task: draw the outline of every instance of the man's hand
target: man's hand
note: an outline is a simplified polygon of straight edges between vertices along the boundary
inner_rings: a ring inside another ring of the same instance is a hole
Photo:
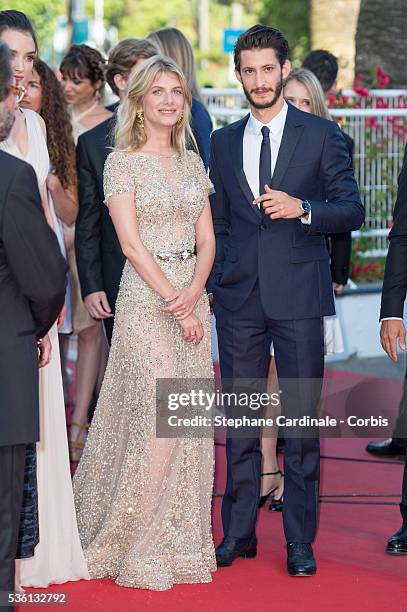
[[[333,283],[333,287],[335,295],[339,296],[340,295],[341,295],[345,286],[346,285],[335,283]]]
[[[265,213],[272,219],[292,219],[301,217],[303,215],[303,211],[301,205],[302,200],[298,198],[293,197],[282,191],[274,190],[267,185],[265,185],[265,193],[254,200],[253,205],[257,205],[260,204],[264,209]]]
[[[406,350],[406,330],[402,320],[383,320],[381,326],[380,335],[381,345],[392,361],[397,361],[397,339],[398,337],[400,349]]]
[[[40,369],[45,366],[49,363],[51,358],[52,348],[51,342],[48,333],[42,340],[38,342],[38,365]]]
[[[113,316],[105,291],[100,291],[89,294],[85,297],[84,302],[86,308],[91,316],[95,319],[105,319]]]

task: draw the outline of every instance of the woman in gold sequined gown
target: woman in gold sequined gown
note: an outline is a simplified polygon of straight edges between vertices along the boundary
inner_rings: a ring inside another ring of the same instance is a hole
[[[108,156],[104,173],[105,198],[123,250],[127,257],[118,297],[111,351],[105,377],[84,453],[74,479],[74,489],[80,535],[91,578],[113,577],[119,585],[158,590],[169,589],[173,584],[209,582],[216,567],[211,531],[211,498],[213,482],[213,439],[208,437],[160,438],[156,435],[156,378],[213,378],[210,345],[210,317],[208,300],[204,287],[213,262],[215,245],[208,196],[211,186],[198,154],[186,150],[186,139],[191,137],[189,126],[190,94],[182,74],[174,62],[160,55],[144,62],[130,80],[128,94],[119,112],[116,134],[116,150]]]

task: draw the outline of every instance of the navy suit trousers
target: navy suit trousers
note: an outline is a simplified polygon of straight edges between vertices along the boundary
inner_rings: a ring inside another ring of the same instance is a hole
[[[230,311],[214,299],[214,306],[218,338],[221,374],[227,385],[233,379],[235,386],[250,386],[248,379],[264,379],[264,391],[270,352],[270,343],[273,342],[283,407],[286,416],[316,415],[320,386],[323,377],[324,359],[323,318],[280,321],[269,319],[264,313],[258,283],[256,283],[249,297],[237,311]],[[316,534],[319,482],[319,437],[291,437],[287,434],[285,448],[285,482],[283,518],[285,535],[288,542],[312,542]],[[259,431],[251,431],[247,437],[228,437],[226,445],[227,461],[227,483],[222,506],[222,520],[225,535],[240,538],[254,537],[260,491],[261,457]],[[299,384],[310,379],[314,381],[313,391],[309,395],[293,391],[293,380]],[[315,393],[315,380],[318,387]]]

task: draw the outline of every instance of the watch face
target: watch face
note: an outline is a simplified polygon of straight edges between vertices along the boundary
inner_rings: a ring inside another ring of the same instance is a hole
[[[302,202],[301,207],[302,209],[306,214],[310,212],[311,208],[310,203],[306,200]]]

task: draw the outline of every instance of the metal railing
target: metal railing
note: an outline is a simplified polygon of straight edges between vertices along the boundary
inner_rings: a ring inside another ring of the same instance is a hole
[[[370,98],[358,98],[362,108],[340,108],[330,109],[331,116],[339,122],[343,130],[353,138],[355,144],[354,151],[354,163],[355,175],[366,210],[366,220],[362,231],[352,233],[355,240],[363,239],[365,243],[365,255],[379,256],[387,253],[387,236],[392,220],[392,214],[397,188],[397,179],[401,166],[407,129],[407,90],[370,90]],[[248,113],[248,107],[243,91],[239,89],[208,89],[202,90],[204,100],[213,119],[215,128],[235,121]],[[354,91],[348,90],[342,94],[350,98],[355,96]],[[389,108],[374,108],[378,102]]]

